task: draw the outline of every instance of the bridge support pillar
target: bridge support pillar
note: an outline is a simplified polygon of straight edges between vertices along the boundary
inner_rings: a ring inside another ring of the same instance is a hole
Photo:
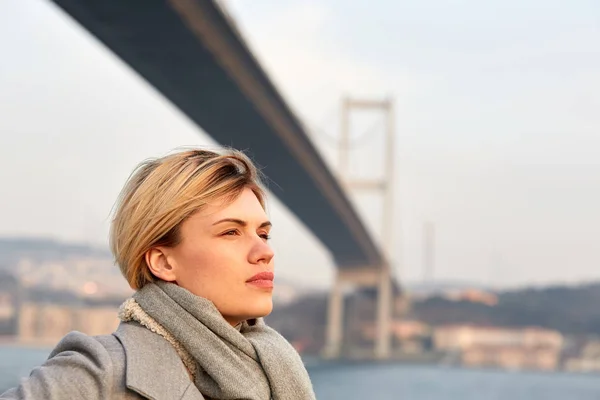
[[[375,357],[378,359],[386,359],[390,357],[391,339],[390,324],[392,316],[391,312],[392,308],[392,295],[391,291],[392,287],[391,276],[389,268],[382,268],[380,275],[378,285],[377,313],[376,330],[377,333],[375,347]]]
[[[341,352],[343,325],[344,302],[343,289],[343,283],[338,273],[334,279],[333,287],[330,293],[328,307],[327,327],[326,336],[326,342],[323,357],[330,359],[340,358]]]
[[[390,357],[391,343],[391,325],[393,301],[392,288],[392,277],[389,268],[384,267],[378,268],[364,268],[342,269],[338,270],[329,296],[326,337],[326,343],[322,354],[324,358],[335,359],[342,356],[342,345],[344,333],[344,288],[347,284],[355,288],[376,288],[377,292],[376,317],[376,332],[373,355],[378,359],[385,359]]]

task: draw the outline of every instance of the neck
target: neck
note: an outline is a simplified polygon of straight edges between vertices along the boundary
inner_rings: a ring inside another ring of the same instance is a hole
[[[233,327],[235,327],[241,324],[245,319],[238,318],[226,316],[223,316],[224,320],[230,325]]]

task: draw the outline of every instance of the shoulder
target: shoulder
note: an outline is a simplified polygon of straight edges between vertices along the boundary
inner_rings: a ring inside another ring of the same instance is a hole
[[[103,365],[107,365],[111,364],[111,352],[117,354],[122,351],[122,347],[114,336],[110,335],[100,336],[89,336],[80,332],[73,331],[63,337],[50,354],[49,359],[61,357],[71,358],[72,357],[77,360],[81,358],[86,358],[93,359]]]
[[[72,332],[63,337],[52,351],[46,362],[33,370],[28,378],[22,380],[19,386],[1,395],[1,399],[62,399],[71,398],[100,399],[111,398],[115,391],[119,374],[114,372],[120,371],[123,375],[124,351],[116,338],[109,335],[96,337],[91,337],[79,332]]]
[[[115,369],[123,371],[123,366],[125,363],[125,352],[123,347],[116,337],[112,335],[94,336],[89,336],[79,332],[75,331],[67,334],[62,339],[51,352],[48,360],[45,365],[55,365],[53,364],[65,365],[99,377],[103,377],[105,381],[110,382]]]
[[[0,395],[1,400],[66,399],[74,398],[94,400],[99,399],[137,399],[144,398],[165,399],[180,398],[199,399],[203,398],[190,380],[184,365],[172,345],[160,336],[135,323],[122,323],[114,334],[101,336],[88,336],[79,332],[70,332],[56,346],[45,363],[32,371],[29,377],[23,380],[19,386]]]

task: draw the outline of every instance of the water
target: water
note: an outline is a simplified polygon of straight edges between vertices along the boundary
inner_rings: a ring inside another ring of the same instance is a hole
[[[338,399],[351,400],[396,400],[400,399],[421,400],[493,400],[500,399],[519,400],[532,399],[555,400],[583,400],[600,399],[600,376],[553,373],[536,373],[524,372],[514,373],[498,371],[473,370],[423,366],[381,365],[377,366],[312,366],[309,370],[318,399],[334,400]],[[19,377],[26,377],[32,368],[45,360],[50,350],[45,349],[28,349],[0,346],[0,393],[18,383]]]
[[[309,371],[319,399],[357,399],[390,400],[406,399],[417,400],[494,400],[499,399],[519,400],[532,399],[555,400],[600,400],[600,377],[596,376],[553,373],[509,372],[421,366],[379,365],[381,366],[352,366],[329,368],[314,368]]]
[[[23,348],[8,346],[4,346],[0,345],[0,393],[4,392],[7,388],[14,386],[18,383],[19,378],[28,376],[32,368],[44,362],[47,358],[50,350],[42,348]]]

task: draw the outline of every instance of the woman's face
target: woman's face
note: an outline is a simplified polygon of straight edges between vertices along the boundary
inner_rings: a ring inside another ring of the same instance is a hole
[[[164,280],[175,281],[180,286],[201,297],[211,300],[226,320],[233,325],[248,319],[266,316],[272,311],[272,298],[274,265],[273,260],[274,254],[268,242],[271,225],[263,208],[250,188],[246,188],[234,202],[227,204],[212,204],[188,218],[181,226],[181,242],[175,247],[158,249],[167,265],[166,276],[158,276]],[[159,265],[161,260],[155,260]]]

